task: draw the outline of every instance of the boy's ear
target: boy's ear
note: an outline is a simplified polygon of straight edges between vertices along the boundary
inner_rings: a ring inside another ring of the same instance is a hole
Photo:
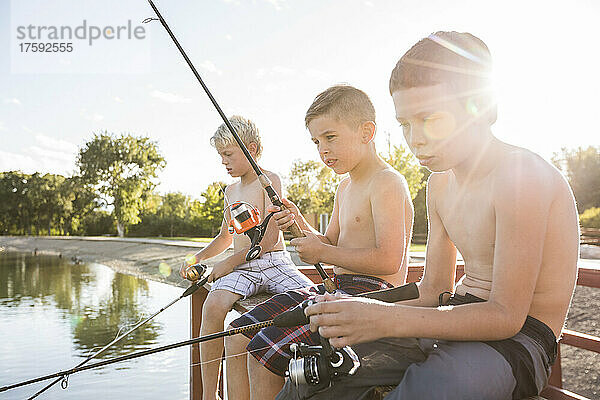
[[[359,130],[360,128],[360,131],[362,142],[366,144],[370,142],[374,139],[376,130],[376,124],[372,121],[366,121],[361,124]]]
[[[248,151],[250,152],[254,159],[256,157],[257,149],[257,144],[254,142],[250,142],[247,146]]]

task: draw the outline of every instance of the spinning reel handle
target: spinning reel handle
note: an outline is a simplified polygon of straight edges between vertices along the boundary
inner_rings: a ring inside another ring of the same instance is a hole
[[[204,264],[198,263],[188,266],[185,271],[185,275],[186,279],[191,280],[189,281],[195,282],[201,279],[206,272],[208,267]]]

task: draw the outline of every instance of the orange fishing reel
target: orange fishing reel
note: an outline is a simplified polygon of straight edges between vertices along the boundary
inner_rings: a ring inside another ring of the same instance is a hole
[[[236,201],[229,207],[232,218],[231,218],[228,229],[230,234],[236,233],[241,234],[259,225],[260,225],[260,211],[255,207],[248,203],[240,201]]]
[[[246,234],[250,239],[251,243],[250,248],[246,256],[246,261],[250,261],[258,257],[262,249],[259,244],[265,234],[267,225],[273,214],[269,212],[261,224],[260,217],[260,213],[258,209],[249,203],[241,201],[237,201],[225,208],[224,213],[230,208],[231,217],[228,228],[229,233]]]
[[[198,263],[190,265],[184,270],[184,272],[185,278],[193,282],[195,282],[201,279],[205,274],[207,270],[207,266],[205,264]]]

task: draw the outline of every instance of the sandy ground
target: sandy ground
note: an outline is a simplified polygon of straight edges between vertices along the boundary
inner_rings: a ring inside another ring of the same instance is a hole
[[[0,247],[8,251],[23,251],[32,252],[36,250],[40,253],[58,255],[68,259],[77,257],[84,262],[95,262],[109,266],[117,271],[182,287],[188,286],[177,274],[178,268],[186,254],[193,254],[206,244],[202,243],[148,239],[122,239],[105,237],[91,238],[63,237],[14,237],[0,236]],[[592,399],[600,399],[600,354],[574,348],[570,346],[561,345],[564,388]],[[567,328],[600,337],[600,315],[597,311],[600,300],[600,289],[581,287],[577,287],[573,299],[566,324]],[[585,248],[581,255],[595,258],[600,255],[600,248]],[[291,256],[297,264],[301,263],[293,251]],[[211,260],[214,263],[227,255],[222,255]],[[161,262],[164,266],[159,269]],[[171,274],[167,274],[170,268]]]

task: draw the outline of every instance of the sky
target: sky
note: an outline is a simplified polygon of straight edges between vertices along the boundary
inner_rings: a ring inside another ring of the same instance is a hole
[[[377,147],[384,151],[388,137],[392,144],[404,145],[388,90],[389,75],[396,62],[414,42],[438,30],[469,31],[485,41],[493,54],[499,113],[493,132],[502,141],[529,148],[547,159],[564,147],[600,145],[600,130],[597,121],[600,110],[600,52],[595,29],[600,12],[600,2],[592,0],[550,1],[491,1],[266,0],[154,0],[156,4],[227,115],[240,114],[253,120],[261,131],[264,153],[259,164],[286,177],[294,159],[319,159],[304,125],[304,113],[317,93],[336,83],[349,83],[365,91],[371,97],[377,112]],[[232,182],[208,140],[222,121],[160,23],[144,24],[144,39],[98,40],[90,46],[85,40],[75,40],[72,54],[45,54],[19,53],[18,25],[60,25],[120,25],[130,20],[137,27],[144,18],[155,16],[146,0],[0,0],[0,171],[15,170],[74,174],[77,151],[98,132],[148,136],[157,143],[168,164],[159,176],[158,192],[180,191],[198,198],[209,183],[218,180]]]

